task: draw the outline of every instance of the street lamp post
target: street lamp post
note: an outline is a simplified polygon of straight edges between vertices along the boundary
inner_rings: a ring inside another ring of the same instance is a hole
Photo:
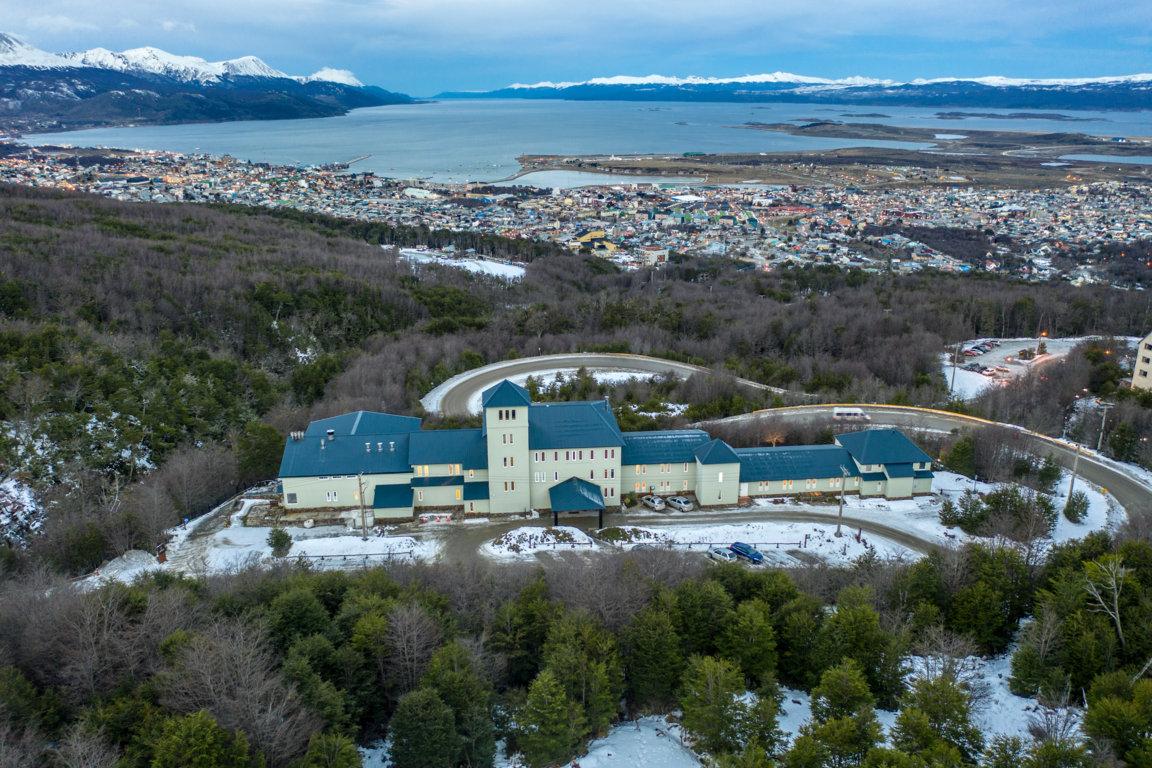
[[[845,497],[845,488],[849,474],[847,468],[842,465],[841,468],[842,475],[839,499],[839,506],[837,528],[835,534],[836,538],[842,536],[841,528]]]
[[[1102,411],[1102,416],[1100,432],[1098,438],[1096,449],[1099,454],[1102,448],[1102,443],[1105,432],[1106,421],[1108,410],[1116,405],[1113,403],[1109,403],[1101,402],[1099,405]]]

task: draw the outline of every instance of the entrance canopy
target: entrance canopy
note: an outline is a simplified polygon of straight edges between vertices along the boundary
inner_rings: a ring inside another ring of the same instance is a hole
[[[571,477],[549,489],[550,503],[553,512],[604,511],[605,505],[601,489],[593,483],[575,477]]]

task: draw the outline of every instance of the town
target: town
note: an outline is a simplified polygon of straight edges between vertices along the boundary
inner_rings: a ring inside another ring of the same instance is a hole
[[[786,265],[830,265],[863,271],[993,273],[1037,281],[1052,280],[1142,289],[1148,274],[1147,242],[1152,239],[1152,213],[1147,186],[1134,182],[1102,181],[1041,190],[976,189],[959,182],[954,186],[861,188],[848,183],[795,186],[752,184],[713,186],[674,181],[661,184],[619,183],[619,177],[606,178],[607,185],[557,189],[518,185],[516,180],[494,183],[450,184],[424,180],[395,180],[351,171],[347,165],[320,167],[278,166],[223,157],[150,151],[75,150],[0,144],[0,182],[92,192],[120,200],[156,202],[212,202],[304,210],[360,220],[553,243],[598,255],[626,269],[661,265],[675,254],[726,257],[748,263],[750,269],[769,270]]]

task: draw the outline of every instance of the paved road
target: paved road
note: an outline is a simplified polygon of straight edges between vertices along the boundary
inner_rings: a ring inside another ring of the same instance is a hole
[[[938,410],[898,406],[856,405],[872,417],[871,426],[880,425],[937,430],[996,428],[1007,430],[1019,444],[1020,449],[1040,456],[1051,455],[1061,465],[1070,469],[1076,462],[1076,448],[1075,444],[1013,426]],[[1152,515],[1152,487],[1144,480],[1087,453],[1081,453],[1078,466],[1078,475],[1105,489],[1134,517]],[[710,423],[737,422],[759,419],[800,421],[830,418],[833,405],[822,406],[799,406],[765,410],[721,420]]]
[[[646,374],[659,373],[672,373],[682,377],[687,377],[697,373],[710,373],[709,369],[699,366],[640,355],[605,353],[593,354],[565,354],[541,356],[501,362],[471,370],[444,382],[423,398],[422,402],[428,412],[454,416],[469,415],[468,402],[472,397],[505,378],[559,369],[586,367],[592,369],[633,372]],[[753,389],[807,399],[812,395],[780,389],[744,379],[736,379],[739,384]]]

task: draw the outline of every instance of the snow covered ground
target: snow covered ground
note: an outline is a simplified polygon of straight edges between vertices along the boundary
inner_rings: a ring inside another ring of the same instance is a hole
[[[43,523],[43,512],[30,489],[13,478],[0,481],[0,542],[8,541],[22,546],[26,541]]]
[[[992,378],[977,372],[966,371],[958,368],[954,372],[952,362],[953,349],[941,354],[941,369],[953,395],[965,400],[973,399],[992,386],[1002,386],[1023,375],[1034,367],[1063,358],[1076,346],[1083,342],[1100,337],[1087,336],[1083,337],[1052,338],[1044,339],[1048,353],[1031,361],[1020,360],[1020,351],[1027,349],[1035,350],[1038,340],[1034,338],[1012,339],[1000,339],[1001,345],[984,354],[973,357],[963,357],[960,366],[973,362],[989,367],[1003,366],[1009,369],[1008,373],[1001,372]],[[966,350],[989,339],[975,339],[963,342],[962,348]],[[1133,337],[1120,337],[1133,345],[1139,341]]]
[[[898,543],[869,533],[859,534],[849,525],[843,526],[843,536],[835,537],[836,524],[833,520],[828,523],[754,522],[669,524],[656,527],[620,526],[631,534],[631,540],[617,545],[627,549],[643,544],[693,551],[705,552],[714,546],[726,547],[737,541],[753,545],[764,554],[768,565],[795,566],[800,561],[792,552],[798,552],[833,563],[848,563],[865,554],[874,553],[883,558],[920,557],[917,553]]]
[[[510,561],[534,559],[537,553],[543,551],[568,550],[579,550],[586,551],[598,549],[597,543],[582,530],[567,526],[559,526],[552,528],[537,526],[521,526],[505,533],[481,546],[479,551],[485,556],[499,560]]]
[[[523,266],[505,262],[473,257],[462,258],[450,257],[434,251],[427,251],[412,249],[401,249],[400,254],[402,259],[419,264],[436,264],[480,274],[492,276],[511,282],[522,280],[526,270]]]
[[[659,375],[655,373],[624,370],[619,369],[587,368],[588,373],[599,383],[613,385],[626,383],[633,379],[640,379],[647,380]],[[534,378],[546,386],[557,383],[557,379],[563,380],[575,378],[579,368],[560,368],[545,370],[527,374],[510,375],[507,379],[523,387],[529,378]],[[478,414],[481,409],[483,392],[472,395],[467,404],[470,413]]]

